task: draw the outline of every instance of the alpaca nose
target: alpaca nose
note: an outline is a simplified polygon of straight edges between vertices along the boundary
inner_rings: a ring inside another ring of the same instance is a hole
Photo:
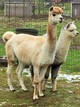
[[[76,34],[76,37],[79,33],[78,31]]]
[[[77,36],[79,33],[80,32],[77,32]]]
[[[60,17],[60,23],[62,23],[63,19],[63,17]]]
[[[62,17],[59,19],[63,20],[63,17]]]

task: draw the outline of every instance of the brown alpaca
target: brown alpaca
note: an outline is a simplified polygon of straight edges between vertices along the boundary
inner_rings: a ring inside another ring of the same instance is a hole
[[[58,22],[62,22],[62,18],[61,13],[64,11],[59,7],[51,7],[49,11],[48,25],[47,34],[48,35],[47,38],[46,38],[42,36],[37,36],[37,37],[26,34],[17,34],[21,36],[16,36],[16,35],[11,38],[6,44],[5,49],[6,47],[6,53],[8,62],[7,75],[8,79],[8,83],[10,90],[14,90],[13,85],[12,87],[11,77],[12,79],[11,75],[16,59],[17,58],[19,62],[18,69],[17,67],[17,72],[20,84],[23,90],[27,90],[24,84],[22,76],[22,72],[25,66],[25,65],[29,65],[32,64],[34,69],[34,89],[33,100],[38,99],[38,85],[39,87],[39,96],[44,96],[44,93],[43,93],[41,84],[43,81],[47,68],[50,64],[52,64],[53,61],[55,57],[56,38],[56,34],[57,26]],[[16,55],[16,58],[15,57]]]

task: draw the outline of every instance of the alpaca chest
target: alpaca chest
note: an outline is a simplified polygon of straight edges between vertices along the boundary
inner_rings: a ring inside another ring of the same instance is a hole
[[[53,63],[55,56],[54,54],[46,54],[48,55],[45,54],[41,56],[40,61],[40,65],[49,65]]]

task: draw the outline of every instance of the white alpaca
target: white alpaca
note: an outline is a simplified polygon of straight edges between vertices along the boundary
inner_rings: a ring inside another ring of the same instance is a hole
[[[19,62],[18,69],[17,67],[17,72],[20,84],[23,90],[27,90],[24,84],[22,76],[22,72],[25,66],[25,65],[29,65],[32,64],[34,69],[34,89],[33,100],[38,99],[38,85],[40,82],[39,92],[39,96],[44,96],[42,89],[42,88],[41,84],[44,78],[44,76],[46,72],[48,66],[53,62],[55,55],[56,38],[56,31],[58,22],[61,22],[62,20],[62,18],[61,13],[64,11],[59,7],[51,7],[49,11],[48,26],[47,32],[48,36],[47,38],[46,38],[42,36],[33,36],[26,34],[17,34],[21,36],[16,36],[16,35],[12,37],[12,38],[8,40],[5,47],[6,49],[6,53],[8,62],[7,75],[8,79],[8,83],[10,90],[14,90],[11,80],[12,77],[11,76],[15,61],[16,61],[16,56]]]
[[[78,35],[78,31],[76,30],[77,28],[74,23],[75,22],[69,22],[61,31],[61,33],[57,42],[56,48],[55,59],[52,65],[49,66],[46,73],[45,77],[45,81],[46,83],[49,75],[50,67],[51,69],[51,74],[52,88],[53,91],[56,91],[56,78],[59,70],[61,66],[66,60],[69,49],[71,42],[72,41],[74,37]]]

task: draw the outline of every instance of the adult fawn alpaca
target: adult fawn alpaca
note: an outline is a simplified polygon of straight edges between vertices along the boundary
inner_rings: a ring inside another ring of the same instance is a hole
[[[61,15],[63,11],[60,7],[51,7],[49,11],[48,23],[47,34],[48,34],[47,38],[46,38],[42,36],[34,36],[26,34],[18,34],[18,36],[16,36],[10,37],[12,38],[8,40],[5,47],[6,51],[7,58],[8,62],[7,72],[8,82],[9,87],[11,91],[14,90],[11,80],[12,77],[11,76],[15,61],[16,61],[16,57],[18,59],[19,63],[17,70],[17,72],[20,84],[23,90],[27,90],[27,89],[24,84],[24,82],[22,76],[22,72],[26,64],[27,65],[31,65],[29,64],[33,65],[34,73],[34,81],[33,79],[34,85],[34,89],[33,100],[38,99],[38,90],[39,92],[39,96],[44,96],[44,94],[42,90],[42,86],[41,84],[44,78],[47,68],[50,64],[52,64],[53,61],[55,57],[56,38],[56,34],[57,24],[60,22],[62,22],[62,15]],[[39,85],[39,90],[38,88]]]
[[[51,68],[51,74],[52,88],[53,91],[56,91],[56,83],[57,85],[56,78],[57,76],[60,68],[61,66],[66,60],[68,53],[71,42],[76,35],[77,37],[78,33],[77,28],[74,22],[69,22],[68,24],[64,26],[64,27],[61,31],[59,38],[57,42],[55,52],[56,50],[55,57],[55,61],[54,59],[53,64],[48,67],[45,77],[45,83],[46,83],[49,76],[49,72]]]

